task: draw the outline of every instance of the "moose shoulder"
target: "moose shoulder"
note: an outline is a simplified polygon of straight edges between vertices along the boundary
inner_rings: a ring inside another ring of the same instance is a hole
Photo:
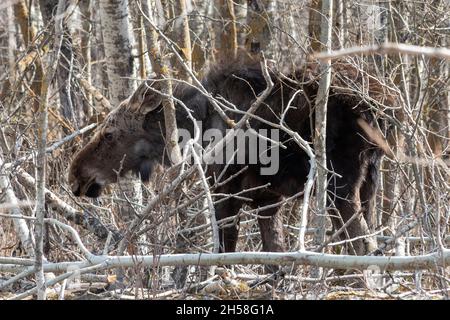
[[[374,77],[366,75],[354,68],[344,64],[335,65],[328,103],[327,126],[327,153],[328,167],[338,175],[330,175],[329,186],[330,215],[334,228],[338,229],[353,216],[357,215],[341,235],[342,239],[361,237],[351,243],[349,253],[364,254],[374,249],[376,244],[361,238],[369,229],[378,182],[379,166],[383,152],[370,138],[357,122],[362,120],[369,126],[379,128],[383,124],[376,118],[384,106],[392,106],[395,95],[387,92]],[[87,145],[76,154],[70,168],[69,179],[74,195],[79,196],[98,197],[106,184],[116,182],[118,169],[122,175],[132,170],[144,180],[148,180],[155,164],[165,162],[164,116],[161,104],[162,96],[158,94],[158,80],[148,80],[139,87],[136,92],[109,114]],[[281,130],[267,138],[257,134],[257,144],[264,140],[277,140],[285,147],[270,151],[271,155],[277,154],[275,170],[267,175],[260,171],[266,166],[261,159],[252,162],[252,144],[248,144],[237,150],[237,155],[245,160],[229,165],[224,161],[210,165],[207,173],[213,180],[226,168],[223,180],[247,166],[238,179],[232,179],[217,191],[223,194],[233,194],[243,190],[254,190],[245,194],[249,207],[260,208],[281,202],[284,197],[295,195],[303,190],[309,170],[309,157],[286,133]],[[270,123],[280,124],[282,118],[283,125],[296,132],[307,141],[311,141],[314,128],[314,102],[318,87],[316,67],[310,66],[299,69],[284,77],[271,73],[274,86],[269,96],[250,120],[250,127],[257,132],[270,132],[273,128]],[[235,65],[214,69],[202,80],[203,85],[212,96],[224,102],[228,107],[226,115],[237,122],[266,87],[266,83],[259,65]],[[206,97],[196,89],[180,82],[174,90],[174,97],[185,105],[177,105],[177,125],[181,131],[193,134],[194,126],[186,111],[186,106],[201,125],[202,135],[213,130],[224,135],[228,127]],[[259,212],[259,223],[264,251],[284,251],[284,244],[281,211],[279,206],[275,205]],[[242,198],[232,197],[217,204],[216,215],[218,220],[237,214],[245,202]],[[235,224],[220,228],[221,251],[235,251],[239,225]],[[359,92],[365,92],[364,98]]]

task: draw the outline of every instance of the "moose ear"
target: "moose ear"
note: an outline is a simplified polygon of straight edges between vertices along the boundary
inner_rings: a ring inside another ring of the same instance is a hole
[[[149,80],[142,83],[133,94],[130,98],[129,103],[130,109],[134,112],[138,112],[142,114],[146,114],[156,109],[161,105],[162,99],[162,95],[158,93],[161,90],[160,85],[157,81]]]

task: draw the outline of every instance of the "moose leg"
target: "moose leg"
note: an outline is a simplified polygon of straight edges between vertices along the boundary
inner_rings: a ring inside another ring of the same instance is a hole
[[[376,157],[367,167],[365,177],[360,190],[360,197],[363,215],[367,222],[371,230],[374,231],[376,224],[375,208],[376,198],[376,193],[378,189],[379,185],[379,178],[380,164],[381,156],[374,155],[372,156]]]
[[[372,240],[364,238],[370,231],[361,209],[360,189],[365,176],[365,159],[361,159],[358,153],[345,157],[331,159],[332,165],[336,172],[340,174],[342,178],[335,177],[332,179],[328,189],[335,206],[338,211],[338,215],[333,211],[331,217],[335,230],[340,229],[348,220],[353,219],[348,225],[345,230],[340,236],[343,241],[347,236],[351,239],[361,237],[353,241],[349,245],[350,253],[359,255],[363,255],[376,249],[376,244],[374,245]]]
[[[260,212],[259,215],[258,222],[261,234],[262,244],[262,250],[268,252],[281,252],[285,251],[284,235],[283,228],[283,220],[282,211],[280,206],[272,208]],[[267,200],[263,202],[258,202],[257,206],[261,208],[270,204],[275,203],[281,201],[282,197],[276,198],[269,202]],[[266,272],[270,273],[274,273],[278,271],[279,267],[275,265],[267,265],[265,268]]]
[[[276,208],[271,216],[266,216],[258,218],[258,222],[260,229],[262,239],[263,251],[270,252],[281,252],[285,251],[284,237],[283,228],[283,221],[280,208]]]
[[[219,226],[219,237],[220,243],[219,252],[233,252],[236,250],[236,246],[238,238],[239,222],[239,218],[237,218],[233,221],[224,222],[223,228]],[[237,215],[243,203],[235,199],[228,199],[216,205],[216,217],[217,221],[236,215]]]

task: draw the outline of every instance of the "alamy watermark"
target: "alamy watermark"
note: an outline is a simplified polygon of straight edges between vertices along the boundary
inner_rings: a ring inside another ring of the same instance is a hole
[[[199,144],[203,145],[202,155],[205,155],[208,151],[213,149],[221,139],[230,134],[232,135],[231,139],[228,139],[226,144],[205,160],[205,164],[222,164],[255,165],[259,167],[260,175],[274,175],[278,172],[280,164],[280,133],[278,129],[260,129],[256,130],[252,129],[232,129],[222,130],[214,128],[202,130],[202,121],[197,121],[197,125],[201,134]],[[188,141],[193,139],[191,132],[187,129],[179,128],[179,145],[182,152],[188,145]]]

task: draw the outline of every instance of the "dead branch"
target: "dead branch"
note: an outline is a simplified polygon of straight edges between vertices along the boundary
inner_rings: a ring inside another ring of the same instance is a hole
[[[418,46],[406,44],[398,43],[390,43],[389,42],[382,44],[348,48],[340,50],[328,52],[319,53],[315,53],[312,57],[321,60],[325,60],[342,58],[343,57],[364,54],[398,54],[398,53],[414,55],[423,55],[436,58],[440,58],[450,60],[450,50],[446,48],[441,48]]]
[[[61,199],[56,194],[45,188],[45,198],[47,206],[68,220],[84,228],[95,235],[100,239],[105,240],[111,231],[115,242],[119,241],[122,238],[120,232],[112,226],[106,226],[97,218],[84,209],[84,211],[80,211],[72,207]],[[17,177],[20,183],[30,190],[35,189],[35,179],[22,168],[18,168],[16,172]]]

